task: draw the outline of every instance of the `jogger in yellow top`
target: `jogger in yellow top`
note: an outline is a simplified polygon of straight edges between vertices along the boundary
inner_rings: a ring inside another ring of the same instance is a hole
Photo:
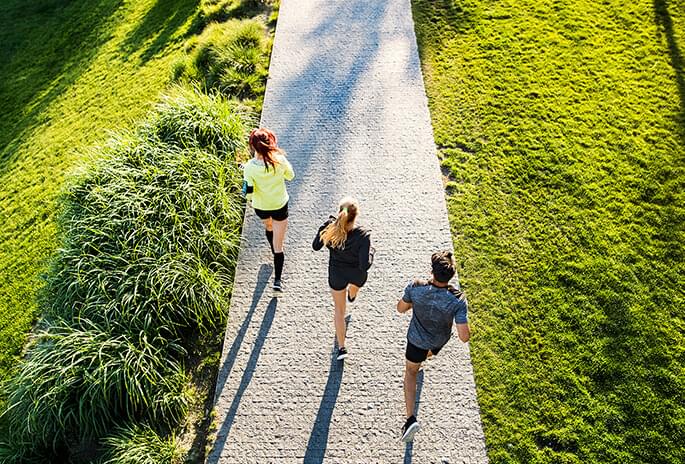
[[[294,171],[283,150],[278,147],[275,134],[265,127],[251,131],[249,139],[250,150],[254,157],[245,164],[243,190],[254,208],[257,215],[264,223],[268,240],[274,257],[274,268],[275,276],[273,286],[273,291],[278,293],[282,292],[282,285],[281,280],[284,261],[284,255],[283,246],[288,223],[288,204],[289,198],[285,184],[286,180],[291,181],[294,177]]]

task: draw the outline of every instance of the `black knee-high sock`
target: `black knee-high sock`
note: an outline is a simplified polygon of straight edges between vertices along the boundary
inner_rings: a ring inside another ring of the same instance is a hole
[[[266,236],[267,239],[271,248],[272,253],[274,253],[273,238],[273,231],[266,230],[265,232]]]
[[[274,253],[275,280],[280,280],[281,278],[284,262],[284,254],[285,253],[282,252],[278,253]]]

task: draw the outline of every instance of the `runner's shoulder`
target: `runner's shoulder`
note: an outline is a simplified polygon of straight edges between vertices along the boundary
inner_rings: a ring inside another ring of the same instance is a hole
[[[364,237],[370,236],[371,232],[371,230],[363,226],[357,226],[354,228],[354,232],[359,235],[359,236]]]
[[[466,303],[466,297],[463,291],[459,288],[449,284],[447,288],[450,294],[460,301]]]

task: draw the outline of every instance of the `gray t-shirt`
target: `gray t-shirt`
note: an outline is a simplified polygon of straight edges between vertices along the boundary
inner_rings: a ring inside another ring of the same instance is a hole
[[[412,318],[408,329],[407,340],[418,348],[428,350],[441,347],[451,338],[453,321],[458,324],[467,323],[468,304],[465,295],[454,288],[438,287],[432,285],[426,281],[416,281],[409,284],[404,291],[403,300],[408,303],[412,303]]]

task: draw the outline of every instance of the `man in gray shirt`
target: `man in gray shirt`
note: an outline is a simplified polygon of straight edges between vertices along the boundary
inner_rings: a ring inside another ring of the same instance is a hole
[[[467,300],[462,292],[448,283],[456,272],[451,252],[444,251],[432,254],[432,279],[427,281],[417,280],[411,283],[405,288],[403,297],[397,303],[397,312],[404,313],[413,308],[412,318],[407,332],[406,364],[404,382],[404,389],[407,419],[402,430],[402,441],[411,442],[415,434],[419,429],[419,425],[414,414],[417,384],[417,376],[422,362],[432,355],[436,355],[452,336],[452,324],[456,324],[457,334],[462,342],[467,342],[470,337],[467,315],[468,307]]]

